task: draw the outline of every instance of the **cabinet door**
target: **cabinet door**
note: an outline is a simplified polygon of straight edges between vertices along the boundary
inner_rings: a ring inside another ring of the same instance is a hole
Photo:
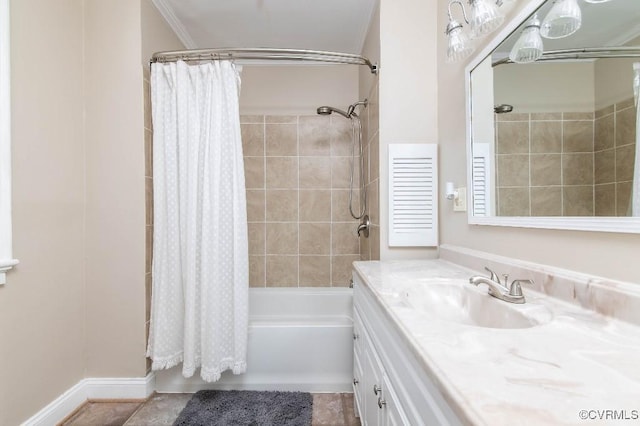
[[[357,309],[354,309],[353,332],[354,354],[358,356],[362,359],[363,344],[364,336],[364,326],[360,315]]]
[[[364,384],[363,363],[363,349],[364,329],[362,321],[357,309],[354,308],[353,341],[354,345],[353,349],[354,355],[353,380],[354,400],[357,411],[356,414],[363,417],[364,409],[364,394],[363,394],[365,383]]]
[[[378,397],[381,396],[383,382],[382,366],[366,333],[364,333],[363,356],[363,378],[364,385],[361,390],[364,402],[363,412],[361,414],[361,421],[366,426],[376,426],[383,425],[383,410],[378,405]]]
[[[378,402],[383,408],[383,420],[382,424],[385,426],[408,426],[409,422],[402,409],[399,399],[390,382],[386,374],[383,374],[383,387],[382,394]]]
[[[364,376],[361,362],[360,357],[357,353],[354,353],[354,359],[353,386],[355,411],[356,415],[360,417],[364,411],[364,388],[363,390],[364,382]]]

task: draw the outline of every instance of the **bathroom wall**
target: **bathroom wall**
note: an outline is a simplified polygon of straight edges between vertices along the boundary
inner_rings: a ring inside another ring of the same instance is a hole
[[[636,139],[636,110],[633,97],[621,102],[607,106],[595,112],[594,167],[594,207],[596,216],[629,216],[631,212],[631,197],[635,159]]]
[[[13,251],[20,264],[7,275],[7,284],[0,287],[0,425],[17,425],[83,378],[86,358],[85,325],[84,218],[83,87],[82,52],[83,24],[81,2],[76,0],[45,1],[33,0],[11,1],[12,148],[13,198]]]
[[[507,65],[494,68],[495,104],[510,104],[514,106],[514,113],[496,115],[497,163],[496,169],[498,186],[496,201],[498,214],[505,216],[623,216],[628,214],[634,157],[635,113],[632,96],[632,59],[608,59],[584,62],[540,63],[512,66]],[[620,133],[622,139],[616,146],[615,133]]]
[[[621,280],[640,282],[640,272],[637,267],[637,248],[640,243],[640,235],[597,232],[589,232],[468,225],[466,213],[453,212],[450,204],[442,203],[440,207],[441,221],[441,242],[550,265]],[[464,69],[468,61],[452,64],[445,63],[447,41],[444,32],[447,21],[447,2],[439,2],[437,12],[438,23],[433,28],[433,36],[437,37],[438,51],[433,58],[438,68],[437,80],[440,91],[438,98],[438,122],[440,150],[440,188],[442,193],[445,181],[453,181],[460,185],[467,185],[465,113],[465,78]],[[514,7],[510,17],[523,7],[526,2],[519,2]],[[476,51],[480,52],[489,40],[479,40]]]
[[[320,116],[315,115],[242,115],[241,120],[246,184],[250,263],[250,286],[255,287],[309,287],[348,286],[352,262],[359,259],[359,246],[356,234],[357,222],[348,214],[349,192],[351,129],[350,122],[340,115]],[[356,202],[354,209],[360,208]]]
[[[84,40],[85,74],[86,219],[87,353],[86,374],[90,377],[139,377],[145,374],[144,341],[145,271],[145,232],[144,127],[143,76],[140,62],[141,54],[141,5],[139,1],[121,0],[105,2],[100,0],[84,1],[85,36]]]
[[[77,0],[61,1],[20,0],[11,3],[13,190],[13,216],[14,252],[21,264],[7,275],[8,283],[0,289],[0,424],[18,425],[86,377],[140,377],[145,375],[144,345],[145,257],[143,71],[141,64],[141,27],[154,30],[165,21],[141,21],[150,2]],[[164,40],[152,32],[156,44]]]
[[[634,78],[633,63],[638,62],[637,58],[607,58],[594,61],[595,93],[595,110],[602,109],[610,105],[621,102],[632,96],[633,92],[633,87],[632,83]],[[640,36],[624,44],[628,46],[637,46],[640,42]]]
[[[498,214],[504,216],[628,216],[633,175],[635,140],[635,109],[632,98],[594,112],[581,112],[513,113],[496,115],[496,139],[497,143],[496,170],[498,187],[496,204]]]
[[[437,80],[438,64],[437,40],[436,35],[444,31],[444,25],[439,26],[439,8],[444,2],[413,0],[380,0],[380,62],[379,91],[380,118],[379,125],[379,142],[380,173],[379,184],[380,216],[380,259],[437,257],[437,248],[388,247],[388,215],[388,146],[393,143],[438,143],[439,123],[438,118],[441,113],[438,108],[439,91],[443,90],[446,94],[450,86],[443,85]],[[464,110],[463,106],[456,112],[459,116]],[[442,161],[440,161],[440,178],[442,178]],[[463,80],[456,84],[462,87]]]
[[[360,258],[356,232],[357,223],[348,213],[349,161],[351,130],[349,121],[338,115],[320,116],[315,113],[318,106],[329,105],[343,110],[358,99],[358,68],[353,66],[333,65],[246,65],[242,67],[242,83],[240,105],[249,228],[250,282],[251,287],[273,287],[348,286],[351,262]]]
[[[541,63],[501,65],[493,68],[495,105],[504,104],[512,104],[515,113],[526,112],[542,113],[559,111],[582,112],[594,112],[595,94],[594,78],[595,74],[593,62],[563,62],[559,63],[547,62]]]
[[[496,114],[496,136],[497,214],[503,216],[594,216],[594,112],[570,112],[514,113]]]
[[[365,178],[367,194],[367,213],[371,224],[368,238],[360,236],[360,250],[361,260],[380,260],[380,230],[379,181],[380,171],[379,112],[379,76],[372,73],[365,67],[361,67],[359,71],[359,100],[368,99],[368,107],[360,112],[360,116],[362,120],[364,149],[366,169]],[[369,28],[366,36],[361,54],[376,64],[380,63],[380,10],[379,3],[373,13]]]
[[[240,112],[244,115],[312,115],[316,113],[316,108],[321,105],[329,105],[342,109],[355,102],[358,97],[358,67],[351,65],[290,65],[281,63],[268,65],[243,65],[241,76],[242,81],[240,99]]]

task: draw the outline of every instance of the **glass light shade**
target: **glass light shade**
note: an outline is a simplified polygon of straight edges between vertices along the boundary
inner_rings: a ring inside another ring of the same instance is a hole
[[[508,57],[515,63],[527,63],[534,62],[542,56],[544,47],[542,39],[540,35],[540,23],[536,18],[530,25],[525,28],[513,47]]]
[[[490,33],[497,29],[504,21],[504,16],[493,1],[481,0],[470,0],[470,9],[471,7],[469,23],[471,30],[471,37],[476,38]]]
[[[448,44],[446,61],[450,63],[461,60],[469,56],[474,51],[474,47],[466,34],[462,31],[462,27],[458,26],[453,28],[447,32],[448,40]]]
[[[610,1],[612,0],[584,0],[586,4],[587,3],[595,3],[593,4],[600,3],[605,3]]]
[[[581,26],[582,21],[580,8],[576,0],[557,0],[553,5],[551,9],[543,20],[540,30],[541,37],[552,39],[556,39],[566,37],[577,31]]]

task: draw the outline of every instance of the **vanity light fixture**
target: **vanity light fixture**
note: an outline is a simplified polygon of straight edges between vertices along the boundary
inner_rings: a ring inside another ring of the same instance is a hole
[[[449,21],[445,33],[448,38],[448,44],[446,62],[455,62],[463,59],[469,56],[474,51],[474,47],[468,36],[464,33],[462,24],[454,19],[451,12],[451,6],[455,3],[459,4],[462,10],[464,19],[466,23],[469,23],[464,6],[460,0],[451,0],[448,6],[448,15]]]
[[[525,26],[520,36],[511,50],[509,56],[510,60],[516,63],[527,63],[534,62],[542,56],[544,47],[540,33],[541,23],[535,14],[534,16]]]
[[[474,38],[480,37],[488,34],[497,29],[503,22],[505,17],[499,9],[497,5],[491,1],[487,0],[469,0],[471,18],[469,23],[471,30],[471,37]]]
[[[541,25],[540,32],[541,36],[550,39],[556,39],[566,37],[574,33],[580,28],[582,23],[581,10],[576,0],[556,0],[552,7],[543,20]]]

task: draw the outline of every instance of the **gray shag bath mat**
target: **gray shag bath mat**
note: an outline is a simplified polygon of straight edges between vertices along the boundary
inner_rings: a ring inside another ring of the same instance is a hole
[[[205,390],[194,394],[173,424],[175,426],[229,426],[233,425],[270,426],[310,426],[312,417],[312,397],[310,393],[301,392],[257,391],[227,391]]]

